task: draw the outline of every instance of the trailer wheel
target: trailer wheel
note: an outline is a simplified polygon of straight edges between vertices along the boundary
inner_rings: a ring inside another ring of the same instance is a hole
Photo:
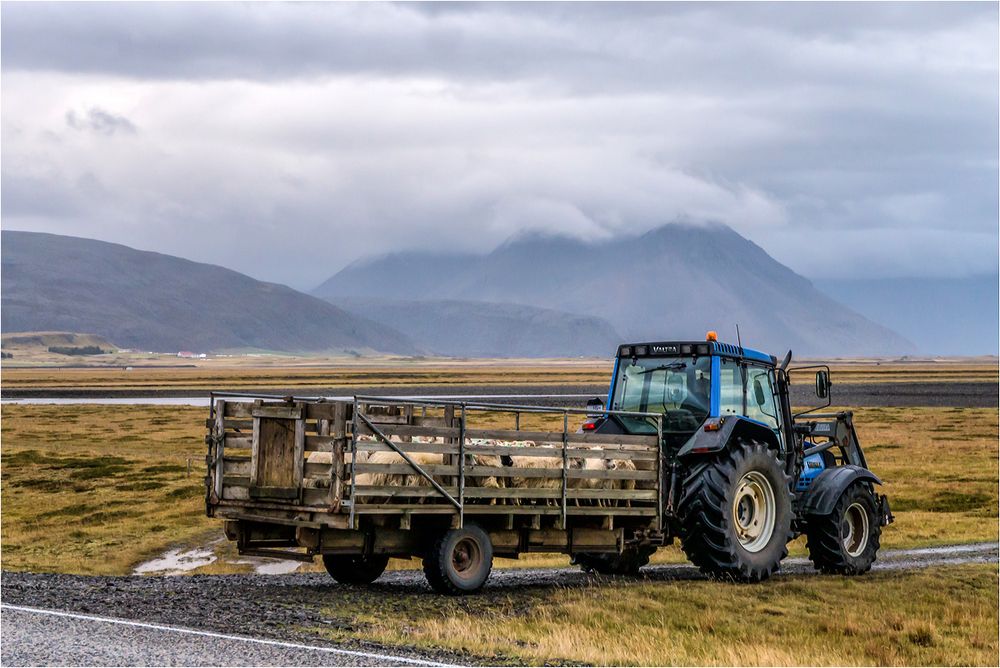
[[[861,482],[855,482],[844,491],[831,514],[823,516],[808,516],[806,525],[807,545],[810,557],[816,569],[827,574],[857,575],[867,572],[875,561],[880,544],[881,526],[874,497],[869,486]]]
[[[427,581],[436,592],[451,595],[459,595],[475,592],[484,585],[492,569],[493,549],[488,534],[477,525],[469,524],[463,528],[447,530],[438,537],[423,560],[423,568]]]
[[[753,583],[766,579],[776,570],[787,553],[787,543],[792,538],[791,525],[792,515],[790,481],[774,452],[761,443],[750,441],[740,441],[711,460],[698,463],[686,474],[679,510],[681,545],[688,558],[704,573],[712,577]]]
[[[353,555],[323,554],[323,563],[328,573],[339,583],[351,585],[367,585],[375,581],[384,571],[390,558],[385,555],[373,555],[369,556]]]

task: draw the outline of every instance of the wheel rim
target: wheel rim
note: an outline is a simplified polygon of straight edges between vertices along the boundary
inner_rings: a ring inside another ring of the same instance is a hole
[[[732,513],[737,537],[742,547],[749,552],[759,552],[769,543],[774,530],[776,511],[775,493],[769,480],[759,471],[752,471],[745,474],[737,485],[733,500]]]
[[[854,503],[847,508],[842,519],[841,528],[842,543],[847,554],[852,557],[857,557],[863,552],[868,542],[869,520],[867,510],[859,503]]]
[[[471,538],[465,537],[457,542],[452,552],[452,564],[455,572],[461,579],[469,579],[475,577],[482,562],[482,551],[478,542]]]

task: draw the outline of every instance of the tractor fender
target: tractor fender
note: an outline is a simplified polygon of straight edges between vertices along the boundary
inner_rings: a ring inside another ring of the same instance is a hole
[[[720,418],[709,418],[681,448],[678,452],[678,457],[684,457],[689,455],[708,454],[720,452],[740,438],[757,441],[779,450],[780,444],[775,433],[765,425],[741,416],[727,416]],[[717,429],[707,429],[716,425]]]
[[[857,480],[865,480],[881,485],[882,481],[870,471],[861,467],[853,465],[846,465],[825,469],[817,476],[799,499],[798,506],[800,516],[813,515],[827,515],[831,513],[844,491]]]

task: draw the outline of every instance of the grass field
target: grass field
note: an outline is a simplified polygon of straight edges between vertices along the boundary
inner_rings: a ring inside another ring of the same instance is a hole
[[[621,582],[583,588],[524,588],[505,593],[459,600],[382,590],[376,598],[348,589],[323,608],[330,623],[323,632],[336,640],[361,637],[390,644],[459,650],[502,661],[509,657],[533,663],[564,660],[604,665],[997,665],[997,568],[983,565],[873,574],[860,578],[802,576],[781,578],[756,585],[736,585],[707,581],[641,583]]]

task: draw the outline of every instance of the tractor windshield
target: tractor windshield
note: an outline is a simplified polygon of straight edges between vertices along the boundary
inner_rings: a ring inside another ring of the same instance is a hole
[[[659,413],[664,415],[663,427],[666,432],[693,432],[702,424],[709,413],[711,378],[711,358],[707,356],[681,358],[640,358],[629,360],[622,358],[619,363],[618,376],[615,380],[615,390],[611,408],[616,410]],[[635,418],[621,418],[627,428],[634,433],[655,432],[654,420]]]

